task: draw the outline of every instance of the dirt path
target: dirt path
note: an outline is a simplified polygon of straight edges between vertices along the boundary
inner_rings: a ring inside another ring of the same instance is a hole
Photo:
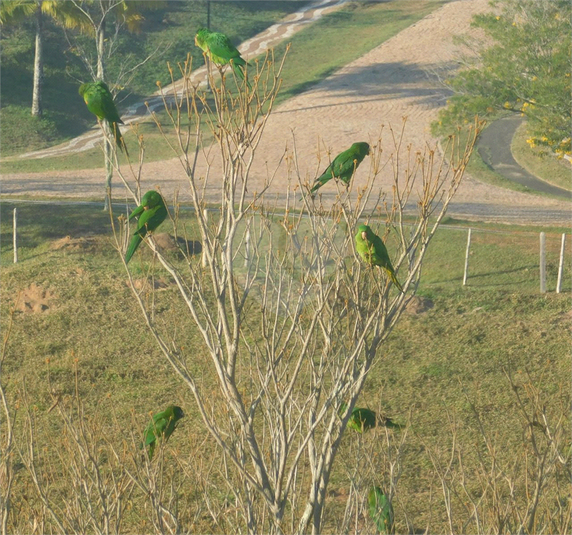
[[[318,168],[316,159],[318,139],[322,147],[321,158],[327,158],[323,149],[330,149],[333,156],[356,141],[377,141],[381,124],[385,125],[382,146],[389,152],[391,147],[388,125],[400,131],[403,117],[407,117],[406,140],[415,149],[423,150],[426,143],[433,144],[437,141],[430,135],[429,126],[446,100],[449,92],[440,84],[438,74],[455,67],[456,50],[451,36],[468,32],[472,15],[489,9],[488,0],[458,0],[449,3],[335,73],[310,90],[291,99],[278,108],[269,121],[251,174],[250,191],[260,190],[268,172],[284,153],[285,147],[292,148],[292,137],[295,136],[301,173],[311,179]],[[452,216],[496,221],[569,224],[571,203],[508,190],[484,184],[467,175],[450,210]],[[40,173],[26,176],[8,175],[3,177],[3,194],[61,195],[86,198],[101,195],[103,187],[103,170],[84,170],[73,172]],[[143,170],[143,188],[148,189],[159,185],[168,198],[176,188],[181,188],[180,199],[185,200],[185,178],[179,160],[146,163]],[[269,191],[277,196],[284,197],[286,168],[284,163]],[[390,191],[392,178],[389,172],[381,175],[379,186]],[[209,199],[216,201],[218,194],[216,181],[211,180],[207,194]],[[362,183],[367,172],[367,165],[362,165],[356,176],[356,185]],[[322,188],[324,197],[334,198],[334,186]],[[115,196],[120,199],[124,194],[116,179]],[[199,172],[205,173],[206,166],[204,160],[198,164]],[[211,166],[211,177],[216,177],[216,160]]]

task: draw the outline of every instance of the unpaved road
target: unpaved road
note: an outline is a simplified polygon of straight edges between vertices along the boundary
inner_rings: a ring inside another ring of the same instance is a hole
[[[260,191],[267,176],[283,155],[286,147],[291,150],[293,135],[296,141],[297,158],[302,176],[312,180],[319,167],[316,158],[319,141],[322,159],[327,159],[324,149],[331,150],[332,157],[355,141],[377,141],[381,124],[385,125],[381,143],[386,155],[393,149],[388,126],[399,132],[404,116],[407,120],[404,140],[416,150],[423,151],[427,144],[434,146],[437,141],[430,135],[429,126],[446,100],[448,92],[439,81],[438,74],[455,67],[457,50],[451,36],[470,32],[470,20],[474,14],[488,10],[488,0],[458,0],[449,3],[324,80],[310,90],[287,101],[271,116],[252,168],[249,191]],[[486,184],[466,176],[449,211],[451,216],[481,220],[526,223],[570,225],[571,204],[566,201],[512,191]],[[83,170],[71,172],[38,173],[26,175],[4,175],[3,194],[54,195],[83,198],[103,195],[103,170]],[[185,175],[178,159],[144,164],[142,176],[143,190],[159,186],[168,198],[179,188],[179,198],[185,201]],[[286,164],[282,163],[268,192],[279,198],[285,197]],[[216,179],[218,163],[215,158],[211,163],[207,200],[217,201],[220,184]],[[389,165],[379,179],[379,186],[390,193],[393,179]],[[355,178],[356,187],[364,183],[368,168],[364,161]],[[332,200],[337,189],[330,184],[322,188],[324,198]],[[119,199],[125,196],[123,188],[115,178],[114,196]],[[206,163],[203,157],[198,164],[198,172],[206,175]]]

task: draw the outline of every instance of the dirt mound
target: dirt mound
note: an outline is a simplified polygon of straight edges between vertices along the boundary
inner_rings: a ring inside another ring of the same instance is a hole
[[[191,254],[198,254],[202,252],[202,245],[199,241],[187,240],[179,236],[176,241],[174,237],[167,233],[160,233],[158,234],[154,234],[154,238],[158,248],[162,251],[177,251],[181,250],[186,252],[187,251]]]
[[[147,278],[143,278],[141,279],[134,279],[133,283],[136,290],[140,291],[144,289],[149,290],[152,284],[154,290],[160,290],[168,288],[170,284],[167,280],[162,278],[156,279],[151,280]],[[127,286],[130,283],[126,282]]]
[[[93,236],[73,238],[69,235],[62,238],[51,243],[50,248],[52,250],[57,250],[86,251],[91,251],[95,250],[97,243],[96,238]]]
[[[407,304],[405,308],[405,312],[412,315],[416,315],[421,314],[429,310],[435,306],[432,300],[428,298],[420,296],[413,296]]]
[[[27,313],[43,313],[52,311],[55,308],[54,303],[55,295],[48,290],[39,287],[36,283],[32,283],[31,285],[20,293],[16,301],[16,310]]]

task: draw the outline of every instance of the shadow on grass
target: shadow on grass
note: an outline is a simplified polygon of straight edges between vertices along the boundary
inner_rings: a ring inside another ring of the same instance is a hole
[[[495,271],[492,271],[484,273],[471,274],[470,268],[467,279],[467,286],[472,286],[471,281],[481,279],[481,280],[487,277],[492,277],[517,273],[522,273],[538,269],[538,265],[530,265],[522,267],[511,269]],[[490,283],[484,284],[477,286],[481,288],[502,286],[515,285],[531,282],[528,280],[518,280],[514,281],[504,281],[496,283]],[[432,284],[455,283],[462,283],[463,276],[459,276],[432,282]]]
[[[111,232],[109,214],[95,206],[85,207],[41,204],[13,204],[3,201],[0,205],[0,221],[1,225],[0,240],[3,249],[12,246],[12,228],[13,208],[17,207],[18,229],[18,246],[28,248],[35,248],[44,242],[63,238],[71,234],[75,237],[81,237],[107,234]],[[78,212],[82,214],[78,218]]]

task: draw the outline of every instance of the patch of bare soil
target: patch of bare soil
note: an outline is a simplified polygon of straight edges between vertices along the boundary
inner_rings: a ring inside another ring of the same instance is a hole
[[[180,236],[176,238],[167,233],[161,233],[157,234],[154,234],[154,239],[156,244],[161,251],[188,251],[189,254],[198,254],[202,252],[202,245],[200,242],[191,240],[186,240]]]
[[[433,308],[435,303],[430,299],[422,296],[413,296],[406,305],[405,310],[406,313],[412,315],[418,315],[423,313]]]
[[[81,251],[90,252],[95,250],[97,243],[96,237],[92,236],[73,238],[69,235],[53,242],[50,246],[50,250],[60,250]]]
[[[26,313],[44,313],[52,311],[56,308],[54,302],[56,298],[52,292],[39,286],[35,283],[31,283],[31,285],[19,294],[16,300],[16,310]]]
[[[140,279],[135,279],[133,282],[135,289],[139,291],[152,289],[157,290],[162,290],[167,288],[171,285],[166,279],[162,278],[153,278],[152,280],[148,278],[142,278]],[[126,282],[127,286],[130,283]]]

